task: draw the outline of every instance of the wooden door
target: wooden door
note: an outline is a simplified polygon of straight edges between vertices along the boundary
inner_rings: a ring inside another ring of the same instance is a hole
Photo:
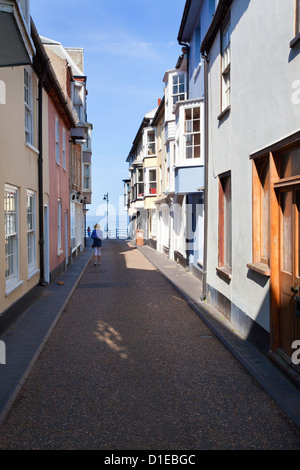
[[[280,189],[279,199],[280,205],[280,283],[280,307],[279,311],[280,347],[286,355],[290,358],[294,351],[292,344],[295,340],[300,339],[300,302],[297,302],[298,295],[300,301],[300,280],[299,276],[300,252],[299,248],[300,240],[299,234],[300,224],[300,186],[288,186]]]

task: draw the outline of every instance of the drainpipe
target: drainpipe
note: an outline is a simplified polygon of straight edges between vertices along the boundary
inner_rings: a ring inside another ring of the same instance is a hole
[[[180,41],[179,44],[179,45],[183,46],[182,52],[187,55],[187,99],[189,99],[189,78],[190,57],[190,45],[186,43]],[[184,51],[184,48],[186,48],[186,51]]]
[[[204,178],[204,229],[203,254],[203,270],[202,289],[202,293],[201,300],[204,301],[207,295],[207,244],[208,222],[208,153],[209,149],[208,140],[208,64],[209,60],[206,52],[203,56],[204,62],[204,107],[205,147],[205,160],[204,169],[205,173]]]
[[[181,46],[183,46],[182,50],[183,54],[186,54],[187,58],[187,89],[186,91],[187,99],[189,99],[189,80],[190,72],[189,74],[190,60],[190,45],[181,41],[178,41]],[[190,257],[189,252],[187,249],[185,253],[186,255],[186,259],[187,265],[188,267],[190,263],[189,261]],[[188,204],[188,199],[189,193],[186,193],[185,196],[186,204]],[[185,215],[187,219],[187,214],[185,214]]]
[[[43,108],[43,84],[46,72],[48,68],[49,60],[44,65],[42,74],[39,78],[38,89],[38,145],[39,149],[38,168],[38,177],[39,199],[39,240],[40,262],[40,276],[39,285],[45,287],[47,284],[45,280],[44,257],[44,215],[43,192],[43,122],[42,118]]]

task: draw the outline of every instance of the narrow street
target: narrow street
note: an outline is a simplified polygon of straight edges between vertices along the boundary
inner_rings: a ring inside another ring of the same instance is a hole
[[[0,449],[91,449],[142,450],[253,449],[300,449],[299,430],[208,328],[180,295],[144,256],[141,252],[124,241],[104,240],[101,266],[95,266],[91,260],[67,306],[6,419],[0,428]]]

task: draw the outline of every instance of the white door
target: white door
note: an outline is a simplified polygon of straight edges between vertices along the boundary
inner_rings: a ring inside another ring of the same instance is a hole
[[[68,236],[68,211],[65,211],[65,268],[67,268],[68,264],[69,253]]]
[[[45,280],[48,284],[50,281],[50,276],[49,255],[49,209],[47,205],[45,205],[44,208],[44,274]]]

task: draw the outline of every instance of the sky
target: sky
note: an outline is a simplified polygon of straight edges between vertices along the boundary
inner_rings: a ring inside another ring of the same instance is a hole
[[[65,47],[80,47],[84,49],[84,73],[87,77],[87,117],[89,122],[93,124],[92,141],[92,203],[89,207],[89,215],[102,215],[107,203],[103,200],[104,194],[108,193],[110,205],[119,213],[119,197],[123,200],[123,179],[128,178],[128,164],[126,160],[139,127],[145,114],[157,107],[159,98],[163,97],[163,78],[166,70],[174,69],[182,48],[177,39],[186,0],[108,0],[51,0],[51,8],[48,0],[30,0],[30,12],[39,34],[44,37],[58,41]]]

